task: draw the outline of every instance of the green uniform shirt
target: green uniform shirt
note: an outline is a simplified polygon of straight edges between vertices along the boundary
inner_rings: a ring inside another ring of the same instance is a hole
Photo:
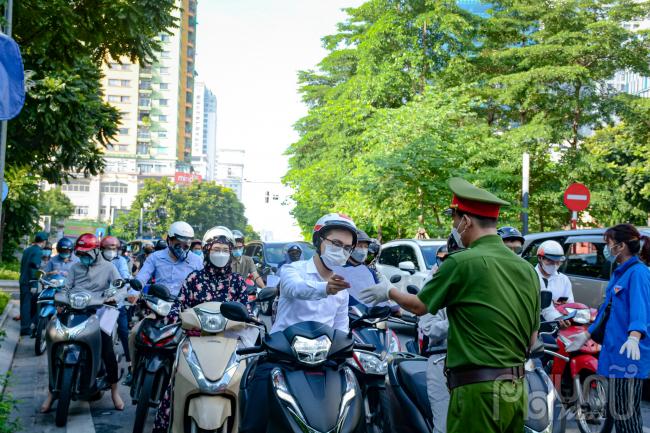
[[[475,241],[469,249],[449,256],[418,295],[421,301],[427,305],[430,312],[435,313],[443,307],[447,307],[449,326],[447,368],[490,367],[502,368],[523,365],[532,333],[539,328],[540,296],[539,279],[533,267],[506,247],[498,235],[487,235]]]
[[[27,285],[29,281],[35,279],[35,272],[40,268],[42,257],[42,248],[37,245],[31,245],[23,251],[21,262],[19,284],[22,285]]]

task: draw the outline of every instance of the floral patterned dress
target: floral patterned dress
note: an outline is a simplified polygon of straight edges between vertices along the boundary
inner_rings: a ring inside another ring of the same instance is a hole
[[[230,265],[223,268],[217,268],[207,261],[202,271],[195,271],[191,273],[183,284],[177,298],[166,319],[167,323],[174,323],[178,321],[180,312],[205,302],[217,302],[236,301],[246,305],[248,297],[243,278],[238,274],[232,272]],[[162,433],[168,431],[171,417],[171,402],[172,384],[170,383],[165,392],[158,409],[154,423],[153,433]]]

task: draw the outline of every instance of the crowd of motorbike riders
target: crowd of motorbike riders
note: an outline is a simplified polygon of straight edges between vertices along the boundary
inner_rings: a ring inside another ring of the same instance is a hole
[[[348,216],[332,212],[316,221],[311,238],[317,254],[304,261],[300,244],[290,244],[285,248],[286,260],[274,272],[278,275],[272,329],[256,334],[238,333],[237,353],[216,377],[227,377],[233,360],[259,358],[256,367],[245,372],[245,402],[234,405],[239,413],[220,413],[228,427],[211,426],[216,431],[267,432],[275,409],[269,397],[272,388],[290,410],[286,425],[298,426],[296,431],[315,431],[300,409],[306,402],[294,400],[285,387],[291,377],[277,368],[287,362],[274,336],[283,332],[299,359],[296,341],[314,332],[313,323],[326,325],[329,344],[322,346],[332,353],[339,334],[349,336],[356,323],[349,312],[355,307],[359,316],[368,311],[382,311],[399,320],[404,309],[420,316],[417,325],[427,344],[419,354],[430,355],[426,370],[426,389],[430,407],[430,432],[490,431],[517,432],[524,431],[525,399],[495,400],[500,413],[494,414],[493,398],[503,390],[492,385],[515,387],[508,392],[515,395],[523,375],[521,367],[529,356],[541,324],[554,324],[558,330],[572,326],[572,317],[559,306],[575,304],[569,277],[558,271],[567,254],[557,241],[544,241],[537,249],[538,263],[534,268],[520,257],[525,239],[515,227],[497,227],[498,208],[506,204],[490,194],[460,180],[450,184],[454,197],[448,212],[454,224],[446,246],[440,248],[428,279],[417,296],[399,290],[374,268],[380,244],[358,228]],[[213,324],[199,309],[196,313],[201,326],[187,326],[183,315],[199,306],[215,303],[244,305],[249,328],[259,329],[262,323],[257,320],[256,295],[265,283],[253,260],[243,254],[245,242],[242,232],[217,225],[198,240],[191,225],[179,220],[170,226],[165,240],[144,247],[139,256],[131,258],[123,242],[111,236],[80,235],[74,243],[65,236],[56,243],[57,255],[50,257],[46,234],[39,233],[24,252],[21,265],[21,335],[46,338],[53,347],[54,337],[45,336],[47,321],[40,326],[35,285],[58,278],[64,298],[54,296],[55,314],[67,319],[47,318],[50,326],[74,336],[77,299],[70,293],[85,293],[103,298],[90,315],[100,316],[113,309],[114,333],[99,326],[101,367],[92,374],[104,379],[103,390],[109,390],[116,410],[121,411],[126,406],[117,386],[120,372],[114,345],[121,344],[127,368],[123,384],[142,387],[142,374],[138,372],[142,345],[173,347],[171,369],[178,367],[180,355],[204,357],[204,353],[181,340],[205,335]],[[566,343],[566,352],[576,352],[605,330],[597,373],[609,379],[614,412],[627,415],[612,418],[618,432],[641,432],[640,388],[650,369],[650,346],[646,339],[650,305],[650,243],[632,225],[622,224],[605,231],[606,257],[616,266],[602,306],[591,326]],[[147,395],[134,431],[141,431],[149,406],[157,407],[153,432],[182,431],[187,427],[183,418],[176,431],[177,410],[205,412],[216,410],[206,405],[176,404],[173,371],[159,384],[158,399]],[[362,289],[335,273],[342,267],[367,267],[375,283]],[[341,389],[342,401],[335,409],[334,431],[356,431],[347,419],[347,384]],[[50,391],[40,410],[47,413],[66,393],[54,376],[56,367],[50,364]],[[153,316],[160,343],[142,341],[139,332]],[[552,302],[540,306],[540,292],[549,292]],[[210,359],[202,358],[202,369],[209,370]],[[504,320],[504,314],[509,314],[506,325],[494,324]],[[484,345],[493,352],[478,354]],[[66,423],[57,412],[57,424]],[[49,364],[57,358],[48,352]],[[555,344],[551,333],[543,336]],[[382,429],[392,431],[387,420]]]

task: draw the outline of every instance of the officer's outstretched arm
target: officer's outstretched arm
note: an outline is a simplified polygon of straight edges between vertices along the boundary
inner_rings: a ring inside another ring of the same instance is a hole
[[[419,316],[426,314],[428,312],[427,307],[418,297],[418,296],[402,292],[398,288],[392,287],[389,291],[389,298],[398,304],[403,308],[412,313]]]

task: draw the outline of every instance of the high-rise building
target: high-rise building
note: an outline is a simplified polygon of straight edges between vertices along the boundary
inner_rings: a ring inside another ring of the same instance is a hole
[[[215,181],[224,186],[233,190],[241,202],[242,199],[242,189],[244,170],[245,151],[238,149],[217,149],[215,176]]]
[[[210,91],[202,81],[195,81],[194,96],[194,102],[193,107],[194,113],[192,139],[192,164],[195,173],[200,175],[207,180],[215,180],[216,138],[216,96]]]
[[[109,60],[103,67],[104,76],[102,83],[105,100],[122,112],[116,143],[105,150],[105,174],[88,179],[79,178],[61,187],[75,206],[74,218],[112,221],[119,211],[128,211],[144,179],[168,177],[174,179],[177,171],[188,171],[191,158],[191,148],[194,60],[194,48],[196,37],[196,0],[177,0],[178,8],[174,12],[181,25],[157,36],[162,46],[156,60],[142,66],[127,59]]]

